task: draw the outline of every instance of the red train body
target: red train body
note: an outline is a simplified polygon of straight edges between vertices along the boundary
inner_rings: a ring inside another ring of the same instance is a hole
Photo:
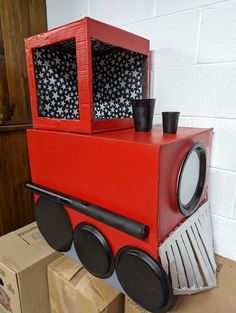
[[[185,218],[179,209],[177,199],[177,186],[180,169],[188,152],[195,142],[202,142],[209,153],[211,129],[178,128],[178,135],[163,136],[162,129],[158,126],[150,133],[136,133],[133,129],[99,134],[91,136],[78,134],[51,132],[36,130],[28,130],[27,134],[32,180],[36,184],[61,192],[107,209],[148,225],[150,229],[150,233],[146,241],[141,241],[133,237],[93,219],[67,208],[73,227],[82,222],[88,222],[93,224],[105,234],[115,255],[122,246],[130,245],[143,249],[156,258],[158,257],[158,246]],[[200,204],[207,199],[207,183],[201,198]]]

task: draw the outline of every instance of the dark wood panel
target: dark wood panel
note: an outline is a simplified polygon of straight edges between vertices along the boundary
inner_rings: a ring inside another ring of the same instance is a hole
[[[17,131],[13,132],[8,132],[8,140],[10,149],[11,157],[11,162],[12,170],[11,181],[13,188],[13,195],[14,211],[13,218],[14,216],[14,221],[12,225],[15,229],[20,227],[25,224],[31,222],[34,218],[33,209],[32,196],[29,191],[25,187],[25,183],[31,181],[31,177],[29,169],[29,165],[27,145],[25,134],[25,131]]]
[[[2,121],[0,123],[0,133],[3,132],[9,131],[24,130],[30,128],[32,128],[32,123],[30,122],[23,122],[25,123],[21,122],[16,123],[14,122],[8,122],[6,123]]]
[[[12,197],[13,195],[11,183],[9,179],[9,174],[11,171],[11,163],[7,161],[9,161],[9,156],[10,154],[8,141],[8,137],[9,136],[4,133],[0,133],[0,149],[1,153],[0,162],[0,214],[0,235],[4,234],[5,233],[11,228],[12,208]]]
[[[30,180],[30,174],[28,160],[27,145],[25,133],[25,130],[16,130],[18,131],[0,132],[0,149],[1,153],[0,160],[0,230],[0,235],[1,235],[18,228],[31,222],[34,220],[33,205],[33,200],[31,195],[24,187],[25,183]]]
[[[2,35],[1,20],[1,15],[0,18],[0,120],[6,120],[10,119],[11,115],[9,98],[8,89],[8,88],[6,73],[5,57],[4,52],[4,47]]]
[[[31,118],[26,69],[24,43],[24,38],[36,33],[37,33],[47,30],[46,16],[46,9],[45,0],[0,0],[0,6],[1,22],[2,28],[5,56],[10,105],[13,110],[12,120],[27,120]]]
[[[24,38],[43,31],[47,30],[46,15],[46,7],[45,0],[0,0],[0,235],[4,234],[29,223],[34,219],[32,195],[24,188],[25,182],[30,181],[30,173],[28,161],[28,155],[25,129],[31,127],[31,116],[26,68],[24,42]],[[3,123],[1,119],[9,120]]]
[[[30,33],[29,31],[27,36],[28,36],[41,32],[43,32],[47,30],[47,18],[46,5],[46,1],[44,0],[28,0],[30,1],[25,1],[27,5],[29,10],[30,24]]]

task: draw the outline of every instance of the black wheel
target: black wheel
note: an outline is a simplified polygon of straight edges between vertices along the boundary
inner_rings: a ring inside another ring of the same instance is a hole
[[[76,228],[74,234],[74,241],[75,249],[80,260],[83,266],[92,274],[100,278],[107,278],[111,276],[114,270],[114,259],[112,251],[109,244],[101,232],[93,226],[89,224],[85,223],[80,223]]]
[[[116,260],[116,272],[119,280],[124,290],[130,298],[146,310],[155,313],[163,313],[168,311],[172,305],[173,293],[171,283],[162,266],[152,257],[143,251],[133,247],[123,247],[118,253]]]
[[[177,186],[177,195],[178,205],[181,213],[185,216],[189,216],[194,213],[197,208],[201,198],[204,188],[206,176],[206,170],[207,166],[206,161],[206,152],[204,147],[202,143],[198,142],[192,146],[187,155],[182,165],[180,170],[179,175]]]
[[[68,251],[71,247],[73,239],[73,231],[71,223],[68,215],[63,205],[54,202],[45,198],[41,197],[36,201],[35,208],[35,215],[37,224],[40,231],[44,238],[51,247],[57,251],[64,252]]]

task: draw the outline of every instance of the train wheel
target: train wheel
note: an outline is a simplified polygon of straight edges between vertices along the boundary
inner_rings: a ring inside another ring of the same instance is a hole
[[[44,238],[51,247],[57,251],[64,252],[68,251],[71,247],[73,239],[73,231],[71,223],[68,215],[63,205],[54,202],[45,198],[41,197],[36,201],[35,208],[35,215],[37,224],[40,231]]]
[[[109,244],[101,232],[93,226],[89,224],[85,223],[80,223],[76,228],[74,234],[74,243],[77,254],[83,266],[92,274],[100,278],[107,278],[111,276],[114,270],[114,259],[112,251]]]
[[[170,280],[169,279],[161,265],[152,257],[143,251],[133,247],[123,247],[118,253],[116,260],[116,272],[121,285],[128,296],[146,310],[155,313],[162,313],[166,312],[170,309],[173,297],[173,292]]]

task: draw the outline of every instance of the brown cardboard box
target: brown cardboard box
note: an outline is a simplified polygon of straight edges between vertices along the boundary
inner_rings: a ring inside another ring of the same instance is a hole
[[[50,307],[48,294],[47,275],[47,265],[60,256],[60,254],[51,249],[48,245],[39,239],[39,232],[35,222],[14,232],[12,232],[0,238],[0,312],[9,313],[50,313]]]
[[[236,262],[217,256],[216,258],[218,267],[218,287],[215,288],[209,291],[189,296],[181,296],[175,297],[174,303],[173,307],[169,313],[232,313],[236,312]],[[144,310],[127,297],[126,296],[125,303],[125,313],[149,313]]]
[[[78,264],[68,258],[63,256],[48,266],[48,273],[49,291],[51,307],[51,313],[124,313],[124,299],[122,294],[118,291],[110,286],[103,280],[96,278],[89,274],[88,274],[86,270]]]

